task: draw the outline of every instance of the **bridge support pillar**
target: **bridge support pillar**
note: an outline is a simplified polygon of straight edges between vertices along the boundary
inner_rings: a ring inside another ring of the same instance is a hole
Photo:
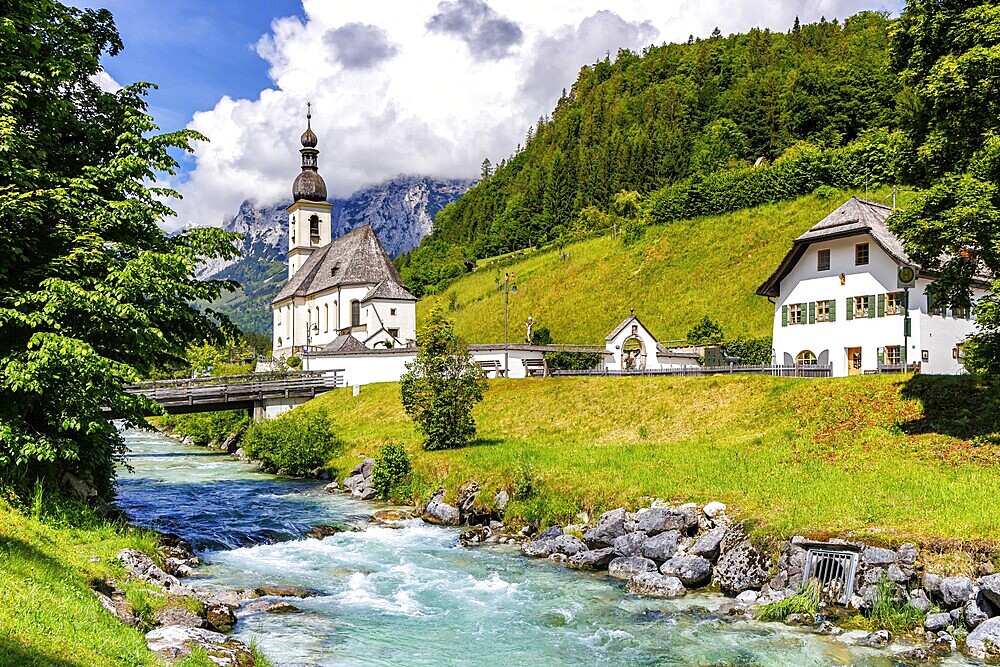
[[[256,422],[274,418],[310,400],[312,398],[305,395],[305,397],[275,398],[271,398],[255,401],[252,411],[252,418]]]

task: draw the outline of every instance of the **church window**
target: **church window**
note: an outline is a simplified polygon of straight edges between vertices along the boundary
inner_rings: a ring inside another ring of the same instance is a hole
[[[329,332],[329,305],[324,303],[324,332]]]
[[[390,316],[395,316],[396,314],[396,308],[391,308],[390,311]]]
[[[360,326],[361,322],[360,311],[360,303],[356,300],[351,300],[351,326],[354,327]]]
[[[398,340],[399,334],[399,329],[397,328],[390,328],[392,329],[388,329],[388,331],[389,335]]]
[[[318,244],[320,239],[320,221],[317,215],[313,214],[309,219],[310,229],[310,240],[312,244]]]

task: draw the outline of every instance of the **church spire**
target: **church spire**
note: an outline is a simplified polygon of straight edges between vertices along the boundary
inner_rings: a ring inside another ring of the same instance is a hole
[[[318,173],[318,157],[319,151],[315,148],[318,142],[318,138],[311,128],[311,102],[307,102],[307,128],[301,136],[300,141],[303,148],[300,149],[301,156],[301,172],[293,183],[293,197],[295,201],[303,200],[312,201],[326,201],[327,195],[327,189],[324,180]]]

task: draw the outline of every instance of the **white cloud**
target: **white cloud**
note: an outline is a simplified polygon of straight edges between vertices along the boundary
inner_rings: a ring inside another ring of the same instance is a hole
[[[707,36],[717,25],[725,35],[757,26],[786,31],[797,14],[803,22],[848,15],[869,7],[898,10],[898,0],[789,0],[773,3],[721,0],[615,0],[412,0],[393,2],[374,0],[304,0],[304,18],[280,18],[257,45],[258,54],[267,61],[273,85],[254,100],[222,98],[212,110],[196,113],[189,126],[208,136],[212,143],[196,144],[196,166],[187,181],[177,186],[186,199],[174,205],[179,214],[169,225],[217,224],[247,197],[266,204],[290,195],[290,186],[299,169],[298,138],[304,127],[305,101],[313,102],[313,127],[319,137],[320,169],[332,196],[346,196],[360,187],[406,172],[444,177],[475,177],[484,156],[495,161],[510,154],[539,116],[550,112],[562,89],[571,87],[580,68],[624,47],[637,51],[651,43],[687,40],[688,35]]]
[[[121,89],[123,87],[116,81],[105,70],[100,70],[89,78],[95,83],[105,92],[114,93]]]

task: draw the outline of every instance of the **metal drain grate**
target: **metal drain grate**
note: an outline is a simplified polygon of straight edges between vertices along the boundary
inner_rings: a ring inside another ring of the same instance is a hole
[[[807,553],[807,558],[803,573],[803,582],[807,581],[811,578],[819,581],[822,585],[823,597],[828,600],[841,605],[847,604],[853,592],[853,584],[858,564],[858,552],[826,548],[810,548]]]

